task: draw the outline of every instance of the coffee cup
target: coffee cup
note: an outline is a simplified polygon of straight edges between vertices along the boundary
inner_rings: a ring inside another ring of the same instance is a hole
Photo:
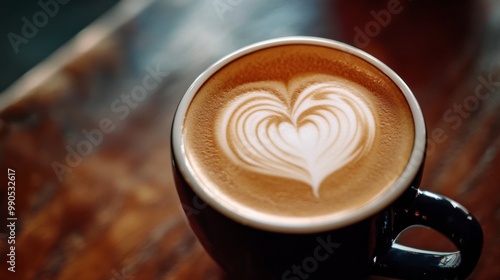
[[[482,230],[476,219],[461,205],[443,196],[419,189],[425,155],[426,133],[423,115],[412,92],[399,76],[375,57],[344,43],[316,37],[284,37],[261,42],[243,48],[223,58],[211,66],[194,81],[181,100],[175,114],[171,136],[173,170],[178,195],[191,228],[211,257],[234,279],[363,279],[372,274],[405,279],[463,279],[471,273],[479,258],[482,246]],[[407,228],[418,225],[429,227],[443,234],[457,246],[457,252],[440,252],[421,250],[396,243],[397,236]]]

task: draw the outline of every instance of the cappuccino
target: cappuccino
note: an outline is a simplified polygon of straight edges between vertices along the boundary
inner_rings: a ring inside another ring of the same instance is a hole
[[[189,104],[182,123],[182,146],[190,171],[200,187],[233,209],[286,218],[312,218],[351,212],[375,200],[397,180],[407,165],[413,149],[415,130],[411,110],[401,90],[388,76],[366,61],[352,54],[329,47],[305,44],[283,44],[254,51],[229,62],[210,76],[199,88]]]

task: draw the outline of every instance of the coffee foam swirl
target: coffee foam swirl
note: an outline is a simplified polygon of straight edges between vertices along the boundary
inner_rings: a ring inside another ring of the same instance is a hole
[[[322,181],[328,176],[365,154],[373,144],[376,132],[375,117],[367,101],[362,97],[371,95],[364,87],[337,76],[311,74],[293,78],[287,84],[277,81],[270,81],[250,83],[235,88],[229,93],[237,96],[220,113],[216,123],[217,141],[226,156],[236,164],[254,172],[297,180],[308,184],[316,197],[319,197],[319,191]]]

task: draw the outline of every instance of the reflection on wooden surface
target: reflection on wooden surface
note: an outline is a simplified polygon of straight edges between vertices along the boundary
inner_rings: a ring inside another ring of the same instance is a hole
[[[429,134],[429,146],[422,188],[445,195],[461,203],[475,215],[483,226],[485,241],[482,258],[470,279],[500,279],[500,268],[497,264],[500,254],[500,197],[498,193],[500,157],[499,117],[500,101],[500,38],[499,5],[485,1],[394,1],[334,1],[241,1],[222,10],[216,8],[215,1],[155,1],[130,20],[123,16],[134,8],[126,1],[99,24],[88,30],[66,48],[71,55],[52,58],[2,95],[0,118],[0,170],[14,169],[16,173],[15,217],[16,221],[16,273],[10,273],[6,261],[0,262],[0,279],[225,279],[223,273],[205,253],[185,223],[173,186],[170,169],[169,130],[173,111],[182,94],[201,71],[220,57],[247,44],[270,38],[291,35],[310,35],[336,39],[359,47],[378,57],[400,74],[414,92],[423,110]],[[417,247],[444,250],[450,249],[450,243],[431,231],[415,230],[402,234],[401,242]],[[0,221],[6,221],[7,196],[5,175],[2,179]],[[4,260],[10,249],[5,229],[0,234],[0,260]],[[127,98],[137,86],[146,88],[145,95],[137,99]],[[390,20],[377,20],[377,12],[391,9]],[[117,29],[110,28],[120,14],[122,20]],[[155,81],[148,87],[143,83],[148,74]],[[7,97],[22,95],[17,103]]]

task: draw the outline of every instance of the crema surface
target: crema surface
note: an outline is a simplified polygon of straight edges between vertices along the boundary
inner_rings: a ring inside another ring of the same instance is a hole
[[[307,45],[285,45],[261,50],[239,58],[223,67],[204,83],[193,98],[185,116],[182,135],[187,159],[201,186],[222,194],[234,204],[268,214],[290,217],[318,216],[356,209],[376,198],[397,179],[407,164],[413,147],[414,139],[414,126],[409,106],[399,88],[383,73],[365,61],[353,55],[326,47]]]

